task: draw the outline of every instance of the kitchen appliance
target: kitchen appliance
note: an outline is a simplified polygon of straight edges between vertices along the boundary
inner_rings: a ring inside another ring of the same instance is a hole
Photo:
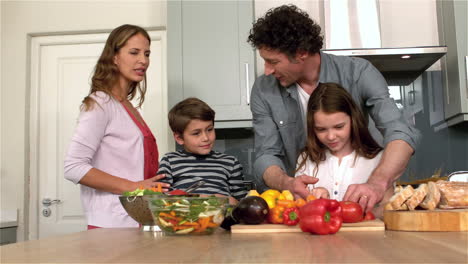
[[[443,56],[447,53],[447,46],[427,46],[425,47],[391,48],[359,49],[335,49],[323,50],[324,53],[363,58],[371,62],[382,74],[386,80],[389,86],[405,86],[410,84]]]

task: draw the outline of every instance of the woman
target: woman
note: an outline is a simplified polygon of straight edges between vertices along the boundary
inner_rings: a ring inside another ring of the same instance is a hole
[[[331,83],[320,83],[309,99],[307,110],[307,142],[304,150],[299,157],[295,176],[308,175],[320,179],[317,183],[309,186],[312,194],[317,198],[330,198],[338,200],[342,200],[349,185],[365,183],[380,161],[383,149],[377,144],[368,131],[368,124],[362,113],[346,90],[337,84]],[[384,201],[391,195],[391,188],[384,197]],[[381,213],[373,211],[379,215]]]
[[[137,110],[130,101],[139,95],[138,108],[143,104],[146,90],[146,71],[149,65],[150,45],[150,38],[147,32],[140,27],[132,25],[122,25],[112,31],[107,40],[102,53],[96,65],[89,94],[83,101],[77,126],[73,135],[64,164],[65,178],[77,184],[81,184],[81,198],[84,211],[87,217],[88,229],[99,227],[138,227],[138,223],[131,218],[122,207],[118,198],[124,191],[131,191],[141,187],[146,188],[154,187],[164,175],[156,175],[158,167],[158,152],[155,139],[149,128]],[[169,184],[162,184],[165,192]]]

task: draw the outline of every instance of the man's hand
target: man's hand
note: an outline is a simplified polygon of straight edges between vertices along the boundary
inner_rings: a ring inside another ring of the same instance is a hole
[[[291,183],[291,187],[287,188],[291,191],[296,198],[303,198],[305,199],[310,193],[309,189],[307,188],[308,184],[314,184],[319,181],[317,180],[319,179],[309,176],[305,175],[301,175],[294,178],[293,177]]]
[[[343,201],[350,201],[359,203],[363,209],[364,212],[371,211],[374,207],[376,203],[380,202],[383,198],[386,190],[382,185],[380,185],[369,183],[362,184],[350,184],[343,198]]]
[[[286,174],[279,166],[273,165],[266,169],[264,173],[263,178],[267,186],[274,189],[281,190],[290,190],[296,198],[306,198],[310,193],[307,187],[308,184],[312,184],[317,183],[318,179],[307,175],[303,175],[296,177],[291,177]]]
[[[410,158],[414,151],[409,144],[402,140],[394,140],[387,144],[385,148],[381,159],[378,165],[369,178],[366,184],[354,184],[349,186],[343,198],[344,201],[349,201],[358,202],[366,212],[372,210],[375,204],[381,202],[387,189],[392,188],[392,182],[399,178],[405,170]]]

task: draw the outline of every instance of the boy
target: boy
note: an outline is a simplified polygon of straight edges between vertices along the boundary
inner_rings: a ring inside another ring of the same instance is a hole
[[[168,114],[169,124],[173,133],[176,142],[183,146],[183,150],[167,153],[162,159],[160,163],[158,175],[163,173],[167,176],[160,181],[169,183],[174,189],[185,189],[196,182],[202,180],[206,183],[202,186],[193,192],[207,195],[226,196],[230,196],[230,203],[234,203],[245,196],[247,192],[243,184],[243,179],[242,166],[235,157],[220,153],[212,150],[216,137],[214,127],[215,112],[204,102],[196,98],[187,98],[174,106]]]

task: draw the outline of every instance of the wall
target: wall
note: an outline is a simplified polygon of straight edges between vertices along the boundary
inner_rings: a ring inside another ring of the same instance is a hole
[[[30,98],[28,72],[29,41],[31,35],[57,33],[94,31],[99,32],[108,32],[119,25],[127,23],[139,25],[145,27],[166,27],[166,1],[143,0],[137,1],[126,0],[116,1],[103,0],[99,1],[79,1],[63,0],[61,1],[1,1],[1,73],[2,77],[1,82],[1,144],[1,209],[15,210],[19,208],[19,220],[18,239],[23,241],[27,236],[25,230],[27,214],[24,209],[28,207],[28,198],[26,194],[28,189],[29,151],[29,136],[28,132],[29,116],[29,102]]]

